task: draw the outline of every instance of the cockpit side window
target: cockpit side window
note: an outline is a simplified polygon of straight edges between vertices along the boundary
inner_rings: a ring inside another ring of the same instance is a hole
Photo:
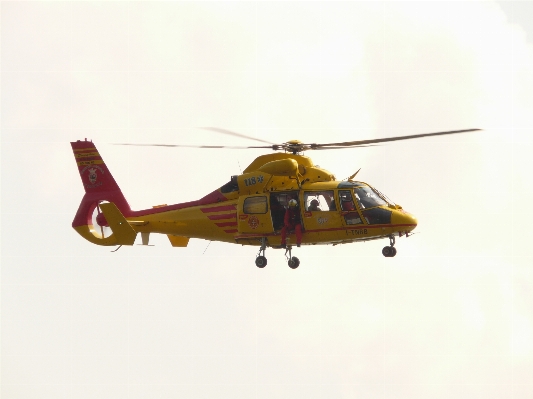
[[[387,205],[387,203],[373,190],[367,186],[358,187],[354,188],[355,197],[361,209],[364,209],[378,206]]]
[[[362,224],[363,222],[358,212],[355,207],[351,190],[339,190],[339,197],[341,212],[342,210],[346,225],[351,225]]]
[[[340,207],[342,211],[353,211],[356,209],[353,200],[351,191],[347,190],[339,190],[339,193]]]
[[[337,210],[333,190],[327,190],[325,191],[311,191],[305,192],[304,196],[305,206],[305,211],[311,212],[324,211],[333,211]]]

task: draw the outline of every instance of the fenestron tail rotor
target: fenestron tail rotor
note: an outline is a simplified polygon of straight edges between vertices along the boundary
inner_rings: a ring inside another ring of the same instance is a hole
[[[99,239],[105,239],[111,236],[113,233],[107,222],[103,213],[100,206],[103,203],[107,203],[107,201],[98,201],[95,205],[94,209],[92,210],[90,218],[92,223],[92,227],[91,231],[94,236]]]
[[[306,143],[296,140],[291,140],[280,144],[276,144],[250,136],[223,129],[212,127],[204,127],[200,129],[208,130],[227,135],[244,138],[260,142],[270,144],[261,146],[233,146],[211,145],[193,145],[171,144],[145,144],[123,143],[118,143],[115,145],[144,146],[169,147],[198,148],[223,149],[271,149],[275,151],[283,150],[290,153],[296,154],[311,150],[318,150],[341,149],[373,146],[382,143],[428,137],[466,133],[478,131],[483,129],[469,129],[429,133],[373,139],[331,143]]]

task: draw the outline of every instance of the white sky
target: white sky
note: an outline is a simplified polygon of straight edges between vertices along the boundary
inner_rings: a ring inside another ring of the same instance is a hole
[[[533,393],[533,257],[531,250],[533,119],[533,2],[423,2],[291,3],[7,2],[1,1],[1,155],[2,159],[1,396],[7,398],[504,398],[525,398]],[[172,248],[165,237],[150,237],[154,247],[124,247],[115,253],[84,241],[70,226],[83,192],[68,141],[91,137],[134,209],[197,199],[228,181],[262,152],[118,147],[115,142],[246,145],[255,143],[200,130],[198,126],[215,126],[281,143],[294,138],[309,142],[342,141],[467,128],[484,128],[482,133],[388,144],[370,148],[308,153],[316,163],[343,179],[362,167],[359,178],[372,184],[419,218],[418,235],[397,240],[398,256],[388,259],[380,254],[387,240],[334,247],[300,248],[296,254],[303,264],[296,270],[289,269],[281,251],[267,250],[269,264],[263,271],[254,266],[255,249],[193,239],[187,249]]]

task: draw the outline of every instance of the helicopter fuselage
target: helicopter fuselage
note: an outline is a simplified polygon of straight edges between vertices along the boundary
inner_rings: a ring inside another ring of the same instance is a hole
[[[163,206],[153,209],[157,212],[144,211],[127,218],[137,232],[144,233],[156,233],[250,245],[260,245],[262,237],[266,237],[269,246],[280,248],[284,214],[290,199],[296,199],[300,205],[301,219],[303,231],[302,244],[336,244],[375,239],[396,235],[408,235],[417,225],[416,219],[399,206],[386,203],[365,209],[354,193],[355,188],[371,187],[361,182],[344,182],[333,181],[305,184],[301,188],[289,188],[284,190],[252,193],[240,195],[236,198],[209,204],[204,204],[175,209],[170,206]],[[320,204],[318,208],[311,209],[310,204],[313,200],[318,200]],[[348,195],[357,200],[350,204]],[[295,242],[293,234],[290,241]]]
[[[408,235],[417,225],[416,219],[367,183],[356,181],[337,181],[331,173],[314,165],[310,158],[301,155],[286,153],[276,153],[260,156],[249,165],[241,175],[233,176],[228,183],[197,201],[171,205],[159,205],[149,209],[132,211],[92,142],[80,141],[71,143],[86,192],[72,226],[86,239],[98,245],[132,245],[138,233],[142,234],[142,244],[149,244],[149,234],[166,234],[173,246],[182,247],[187,246],[189,239],[194,238],[247,245],[256,245],[280,248],[284,215],[291,199],[297,200],[301,221],[303,245],[338,244],[397,236]],[[110,227],[113,233],[105,238],[103,227]],[[289,231],[289,242],[295,243],[294,233]],[[96,209],[99,213],[93,218]]]

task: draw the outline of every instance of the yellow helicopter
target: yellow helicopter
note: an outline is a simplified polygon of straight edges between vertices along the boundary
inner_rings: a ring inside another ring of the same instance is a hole
[[[240,147],[149,144],[120,144],[125,145],[214,148],[260,148],[282,151],[259,156],[239,175],[232,176],[229,182],[198,200],[171,205],[158,205],[148,209],[133,211],[92,141],[80,140],[71,143],[85,193],[71,226],[83,237],[96,245],[114,246],[133,245],[139,232],[143,245],[148,245],[150,233],[166,234],[173,247],[187,247],[190,237],[260,247],[254,263],[261,269],[267,265],[266,248],[284,249],[289,266],[295,270],[301,262],[292,253],[294,245],[341,244],[385,238],[390,240],[381,253],[386,257],[396,256],[395,237],[408,237],[417,226],[417,219],[368,183],[354,180],[357,172],[344,181],[337,181],[332,173],[315,165],[309,157],[302,155],[305,151],[367,146],[386,142],[477,131],[481,129],[461,130],[346,142],[319,144],[308,144],[295,140],[276,144],[219,128],[205,128],[217,132],[255,140],[269,145]]]

